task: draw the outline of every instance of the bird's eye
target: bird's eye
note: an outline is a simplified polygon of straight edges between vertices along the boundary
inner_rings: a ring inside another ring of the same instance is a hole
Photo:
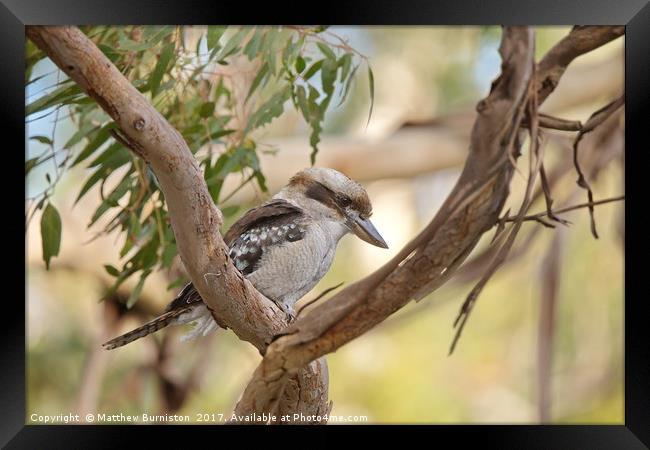
[[[352,202],[352,200],[347,196],[342,196],[339,198],[339,202],[340,206],[345,207],[349,206]]]

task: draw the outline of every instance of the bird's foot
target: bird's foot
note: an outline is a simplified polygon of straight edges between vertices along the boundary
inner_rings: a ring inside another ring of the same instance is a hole
[[[280,303],[276,303],[282,310],[286,315],[289,323],[293,322],[296,318],[296,313],[292,306]]]

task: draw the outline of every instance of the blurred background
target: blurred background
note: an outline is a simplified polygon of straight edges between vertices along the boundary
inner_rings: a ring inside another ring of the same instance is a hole
[[[623,423],[623,267],[624,205],[620,202],[596,206],[595,216],[600,239],[592,238],[586,208],[561,215],[573,224],[550,229],[532,221],[524,224],[509,259],[483,290],[454,355],[447,355],[454,332],[452,324],[465,297],[482,274],[488,260],[484,253],[494,233],[490,230],[454,278],[418,303],[412,302],[371,331],[328,356],[332,415],[365,415],[375,423]],[[78,191],[89,172],[79,165],[63,174],[53,197],[63,220],[61,251],[47,272],[42,261],[39,228],[30,224],[26,232],[28,421],[31,413],[50,414],[96,412],[134,414],[179,413],[230,413],[261,357],[252,346],[226,331],[185,343],[178,341],[183,329],[169,329],[114,351],[103,351],[100,343],[140,325],[160,312],[176,293],[166,288],[181,269],[155,272],[148,278],[133,309],[123,307],[138,280],[127,280],[110,299],[100,301],[112,282],[103,265],[119,265],[120,234],[95,236],[103,221],[87,229],[93,211],[102,200],[96,188],[73,206]],[[336,168],[365,184],[374,206],[373,221],[391,248],[383,251],[348,236],[341,241],[333,267],[305,301],[332,286],[364,277],[390,259],[432,219],[460,172],[467,153],[475,105],[487,92],[500,67],[498,27],[331,27],[331,31],[368,58],[374,74],[374,109],[368,126],[368,78],[359,75],[346,102],[328,112],[316,165]],[[619,39],[574,61],[541,111],[565,118],[583,121],[623,91],[623,39]],[[275,150],[261,155],[261,165],[272,195],[297,171],[309,165],[308,125],[291,107],[256,135],[257,142]],[[597,200],[623,194],[624,123],[620,111],[582,141],[581,161]],[[556,208],[586,202],[586,192],[576,186],[570,151],[575,134],[549,131],[544,158]],[[27,121],[28,134],[53,134],[65,141],[78,130],[63,114]],[[525,148],[505,208],[516,212],[523,194],[528,162]],[[536,27],[538,59],[571,29],[567,27]],[[234,194],[229,202],[243,207],[226,225],[267,197],[250,185]],[[26,178],[28,198],[44,188],[48,166],[40,165]],[[46,77],[26,87],[27,103],[39,98],[48,82]],[[56,68],[47,60],[35,66],[33,76],[57,77]],[[42,152],[45,145],[31,139],[27,145],[27,159]],[[538,196],[530,212],[545,210],[543,196]],[[240,182],[235,179],[226,182],[230,190]]]

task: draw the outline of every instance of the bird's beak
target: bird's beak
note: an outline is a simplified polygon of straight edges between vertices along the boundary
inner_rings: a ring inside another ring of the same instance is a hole
[[[350,228],[353,233],[361,239],[375,246],[387,249],[389,247],[369,219],[365,219],[359,216],[358,216],[350,220]]]

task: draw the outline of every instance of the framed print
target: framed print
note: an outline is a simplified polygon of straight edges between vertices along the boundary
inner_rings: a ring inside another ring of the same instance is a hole
[[[530,3],[428,2],[322,5],[321,16],[300,15],[288,5],[235,7],[198,2],[172,5],[67,2],[5,2],[2,6],[6,129],[23,142],[25,246],[15,251],[25,257],[25,304],[13,299],[5,349],[3,443],[12,448],[124,445],[141,433],[161,438],[253,426],[263,434],[274,425],[314,425],[330,434],[382,424],[399,433],[407,425],[437,425],[434,431],[460,443],[475,439],[499,448],[648,448],[648,351],[643,300],[642,214],[643,124],[647,116],[649,7],[641,0],[617,6],[603,1]]]

